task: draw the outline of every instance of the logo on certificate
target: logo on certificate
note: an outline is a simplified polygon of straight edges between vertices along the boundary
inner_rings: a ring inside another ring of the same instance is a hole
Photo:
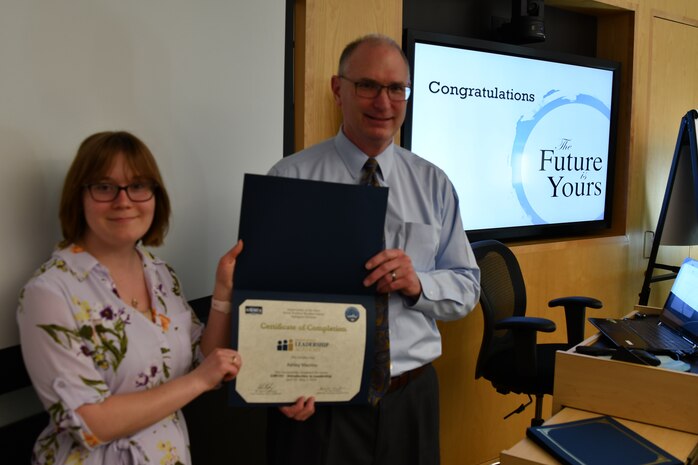
[[[359,319],[360,315],[359,311],[357,308],[353,307],[348,307],[345,311],[345,317],[347,321],[351,322],[355,322]]]
[[[263,308],[260,306],[246,306],[245,309],[245,313],[248,314],[256,314],[261,315],[263,312]]]

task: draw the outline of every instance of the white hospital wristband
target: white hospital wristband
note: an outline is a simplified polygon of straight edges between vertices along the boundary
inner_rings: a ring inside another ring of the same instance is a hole
[[[211,309],[219,312],[225,314],[230,314],[231,310],[231,303],[229,302],[213,299],[211,301]]]

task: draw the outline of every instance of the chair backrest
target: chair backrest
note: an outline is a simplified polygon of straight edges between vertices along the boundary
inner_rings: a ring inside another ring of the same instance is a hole
[[[517,259],[509,248],[501,242],[494,240],[483,240],[471,244],[481,275],[481,284],[480,305],[482,309],[484,318],[484,333],[476,367],[475,379],[481,377],[488,359],[494,354],[512,347],[513,343],[512,335],[510,330],[494,330],[495,323],[505,318],[515,316],[524,316],[526,311],[526,294],[524,280]]]

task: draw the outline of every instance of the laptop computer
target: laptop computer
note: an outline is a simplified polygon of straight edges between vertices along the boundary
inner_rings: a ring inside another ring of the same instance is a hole
[[[675,354],[680,356],[698,353],[698,260],[687,258],[683,262],[675,279],[668,297],[658,318],[649,316],[642,318],[625,319],[589,318],[590,322],[616,346],[628,349],[642,349],[655,354]]]

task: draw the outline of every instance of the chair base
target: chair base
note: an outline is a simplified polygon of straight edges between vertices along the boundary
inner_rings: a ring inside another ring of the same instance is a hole
[[[539,395],[535,395],[535,412],[534,416],[531,420],[531,426],[539,426],[543,424],[544,420],[542,414],[543,395],[541,394]],[[522,413],[527,407],[533,403],[532,395],[527,394],[528,398],[528,402],[522,404],[503,418],[506,419],[515,414]]]

